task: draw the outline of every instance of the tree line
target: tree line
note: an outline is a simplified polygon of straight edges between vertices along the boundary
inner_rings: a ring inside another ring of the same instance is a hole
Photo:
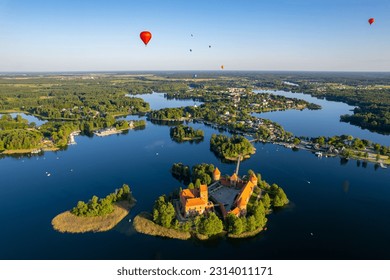
[[[174,163],[171,168],[171,172],[174,177],[187,184],[189,183],[188,188],[192,189],[199,188],[202,183],[207,185],[211,184],[213,176],[213,172],[216,167],[212,164],[203,163],[194,165],[191,169],[189,166],[182,163]]]
[[[73,209],[72,207],[71,213],[77,216],[82,217],[93,217],[106,215],[112,213],[114,209],[113,203],[120,201],[126,200],[130,200],[131,194],[130,188],[127,184],[123,184],[123,186],[115,191],[115,192],[108,195],[104,198],[99,198],[94,195],[88,202],[80,201],[77,204]]]

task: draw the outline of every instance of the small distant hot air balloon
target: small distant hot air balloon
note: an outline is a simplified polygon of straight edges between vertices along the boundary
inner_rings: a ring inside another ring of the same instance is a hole
[[[152,34],[148,31],[144,31],[140,33],[140,37],[143,42],[144,42],[145,46],[147,46],[148,42],[151,40],[152,36]]]
[[[374,24],[375,19],[373,18],[369,18],[368,21],[371,26],[372,24],[373,22]]]
[[[209,48],[211,48],[211,45],[209,45]]]
[[[192,52],[192,49],[190,49],[190,52]]]
[[[224,69],[224,65],[222,65],[219,67],[223,70]]]

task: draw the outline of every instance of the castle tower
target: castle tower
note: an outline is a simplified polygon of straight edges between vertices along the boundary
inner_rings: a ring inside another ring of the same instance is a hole
[[[216,167],[214,171],[213,172],[213,180],[216,181],[220,180],[221,173],[217,167]]]
[[[200,187],[200,191],[199,195],[202,200],[204,200],[207,204],[208,200],[208,190],[207,185],[201,185]]]
[[[230,182],[232,187],[233,186],[235,187],[237,185],[238,177],[236,173],[232,173],[234,174],[230,177]]]
[[[256,186],[258,182],[257,177],[253,174],[251,174],[249,180],[250,181]]]

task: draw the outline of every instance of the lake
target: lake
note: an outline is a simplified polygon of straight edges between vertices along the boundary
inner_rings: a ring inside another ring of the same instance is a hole
[[[322,110],[310,110],[306,109],[302,111],[298,110],[276,111],[257,114],[258,113],[252,114],[255,116],[272,120],[282,125],[286,131],[289,131],[298,136],[307,136],[311,137],[340,135],[345,134],[363,139],[367,139],[380,144],[388,146],[390,145],[390,136],[377,133],[373,133],[368,130],[343,122],[340,122],[340,116],[346,114],[353,114],[354,107],[342,102],[329,101],[325,99],[319,99],[306,94],[281,91],[268,91],[258,90],[254,92],[264,93],[264,92],[287,97],[302,99],[311,103],[322,105]]]
[[[14,119],[17,115],[21,115],[24,119],[28,120],[29,123],[34,122],[38,126],[40,126],[48,121],[44,120],[43,120],[36,117],[32,115],[28,115],[24,113],[12,113],[10,114]],[[0,118],[2,115],[4,114],[0,114]]]
[[[291,202],[287,207],[268,216],[268,230],[253,238],[242,240],[182,241],[149,236],[136,233],[128,220],[141,211],[150,211],[157,196],[170,192],[181,185],[169,172],[171,165],[176,162],[192,165],[204,162],[218,166],[222,174],[232,174],[236,164],[221,163],[208,148],[211,134],[219,132],[202,124],[190,124],[193,128],[205,130],[205,140],[200,143],[176,143],[169,138],[169,127],[148,122],[145,129],[106,137],[96,137],[76,136],[77,145],[70,146],[64,151],[46,152],[41,156],[0,158],[0,220],[2,224],[0,235],[0,259],[390,259],[390,252],[388,214],[390,210],[390,169],[377,168],[372,163],[365,164],[352,160],[343,163],[339,158],[318,158],[308,151],[294,151],[276,145],[256,143],[257,154],[241,163],[239,174],[244,175],[249,168],[261,173],[263,178],[270,183],[276,183],[283,187]],[[52,229],[51,221],[54,216],[76,205],[78,200],[88,200],[92,195],[105,196],[124,183],[129,184],[138,202],[129,215],[111,231],[102,233],[70,234],[58,233]],[[153,109],[180,105],[190,101],[166,100],[162,97],[147,96],[157,100]],[[305,118],[303,135],[310,135],[314,118]],[[314,113],[318,111],[295,111],[302,114]],[[376,135],[367,131],[367,135],[374,139]],[[52,173],[49,178],[45,172]],[[388,141],[388,136],[382,139]]]
[[[128,95],[126,96],[135,97],[142,98],[142,99],[150,104],[150,108],[154,110],[158,110],[164,108],[172,108],[190,106],[199,105],[203,104],[203,102],[190,100],[176,99],[172,99],[168,100],[164,97],[164,93],[159,93],[155,92],[151,94],[146,94]]]

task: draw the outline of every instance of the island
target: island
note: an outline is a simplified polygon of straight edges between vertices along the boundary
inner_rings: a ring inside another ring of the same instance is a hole
[[[204,139],[204,131],[200,129],[196,130],[193,128],[189,126],[183,125],[177,125],[179,126],[171,127],[170,130],[170,134],[171,138],[177,142],[192,141],[198,142]]]
[[[224,135],[220,135],[212,134],[210,141],[210,149],[219,157],[226,160],[235,161],[241,158],[245,159],[250,157],[250,155],[255,153],[255,149],[248,139],[242,136],[238,135],[234,135],[231,137]]]
[[[220,170],[213,165],[204,163],[192,167],[192,181],[185,190],[181,188],[168,196],[164,195],[160,196],[155,202],[152,213],[140,213],[134,220],[134,227],[138,232],[150,235],[181,239],[185,240],[193,237],[202,240],[217,237],[226,236],[230,238],[246,238],[254,236],[266,229],[267,217],[272,211],[272,209],[284,207],[289,201],[283,189],[275,184],[271,185],[262,179],[260,173],[256,174],[250,169],[242,178],[238,174],[239,164],[232,175],[221,176]],[[211,174],[210,183],[206,184]]]
[[[128,185],[124,184],[121,188],[103,198],[99,199],[97,196],[93,196],[88,202],[80,201],[70,211],[66,211],[53,218],[52,223],[53,228],[58,231],[63,233],[66,232],[72,233],[99,232],[108,231],[114,227],[125,217],[129,214],[129,210],[133,207],[136,201],[133,196]]]

